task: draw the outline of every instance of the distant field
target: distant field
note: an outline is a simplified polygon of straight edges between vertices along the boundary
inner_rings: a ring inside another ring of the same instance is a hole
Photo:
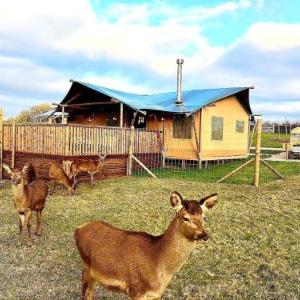
[[[80,299],[81,263],[74,243],[73,232],[78,225],[91,220],[104,220],[122,228],[145,231],[157,235],[163,232],[175,214],[169,203],[169,193],[176,189],[188,198],[198,198],[214,192],[219,192],[219,201],[216,207],[209,213],[206,228],[212,238],[206,242],[200,242],[184,266],[174,277],[163,298],[164,299],[299,299],[300,279],[299,275],[300,265],[299,241],[300,215],[300,175],[280,181],[275,181],[263,185],[258,189],[248,185],[204,183],[179,179],[123,178],[98,182],[94,188],[87,184],[80,184],[75,196],[66,196],[65,191],[60,191],[54,196],[48,198],[44,215],[44,235],[36,240],[32,248],[17,246],[17,220],[11,197],[11,188],[8,182],[0,190],[1,207],[0,214],[0,299]],[[128,299],[118,294],[112,293],[99,287],[96,290],[96,299]]]
[[[282,148],[282,141],[284,140],[289,141],[290,139],[290,134],[266,133],[262,133],[261,147],[274,148]],[[254,147],[256,144],[256,134],[254,134],[252,145],[250,145]]]

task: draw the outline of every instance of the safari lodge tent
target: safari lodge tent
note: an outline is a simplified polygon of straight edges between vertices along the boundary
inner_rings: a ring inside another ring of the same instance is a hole
[[[72,84],[66,96],[57,107],[56,111],[62,111],[68,114],[68,123],[121,127],[128,127],[132,125],[136,128],[147,130],[157,130],[163,137],[163,154],[165,158],[187,160],[205,161],[241,158],[248,157],[249,122],[252,114],[249,102],[249,93],[250,87],[237,87],[181,91],[181,85],[173,92],[158,93],[149,95],[142,95],[120,91],[100,86],[94,84],[71,80]]]

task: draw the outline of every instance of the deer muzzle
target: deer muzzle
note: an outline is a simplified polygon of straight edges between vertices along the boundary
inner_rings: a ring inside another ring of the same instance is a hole
[[[209,235],[204,231],[203,232],[197,233],[194,235],[194,239],[197,240],[202,240],[207,241],[209,239]]]

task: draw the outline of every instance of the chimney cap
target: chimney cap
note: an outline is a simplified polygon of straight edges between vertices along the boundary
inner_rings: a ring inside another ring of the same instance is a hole
[[[177,64],[183,64],[184,63],[184,59],[180,58],[179,57],[176,61]]]

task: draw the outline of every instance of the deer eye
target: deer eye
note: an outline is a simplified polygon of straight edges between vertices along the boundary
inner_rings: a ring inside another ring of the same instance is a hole
[[[185,217],[184,215],[183,220],[187,222],[190,221],[190,218],[186,216]]]

